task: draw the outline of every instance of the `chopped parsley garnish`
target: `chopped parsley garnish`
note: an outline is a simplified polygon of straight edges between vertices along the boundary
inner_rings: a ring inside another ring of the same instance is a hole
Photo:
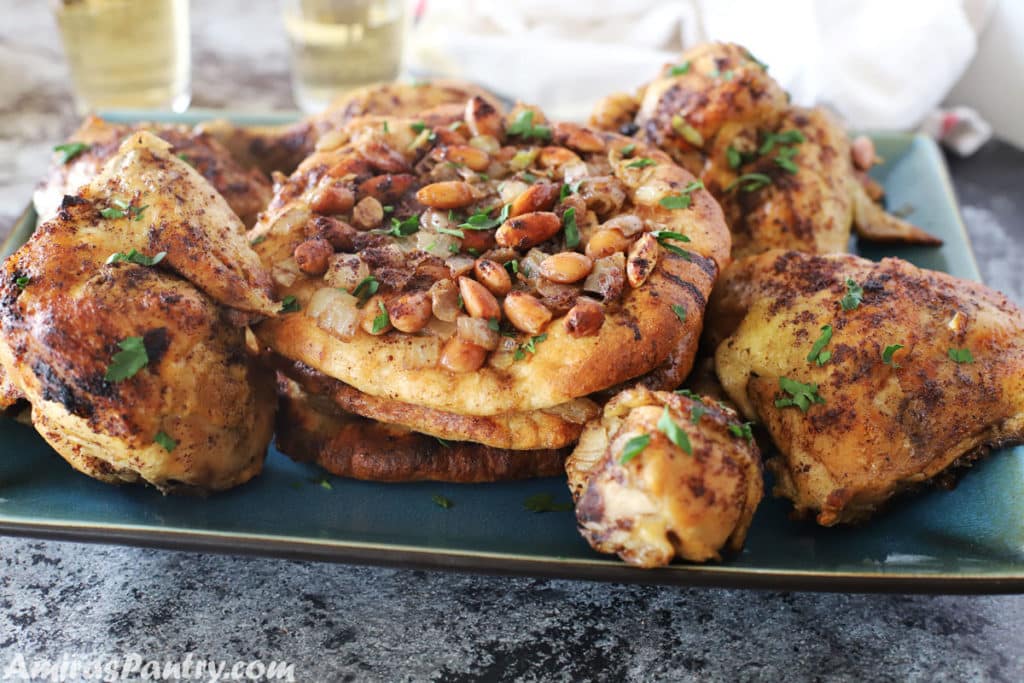
[[[893,344],[885,347],[882,354],[882,359],[883,363],[891,366],[895,369],[899,369],[900,365],[894,362],[893,357],[896,351],[904,348],[904,346],[900,344]]]
[[[681,115],[677,114],[672,117],[671,123],[673,130],[681,136],[686,142],[695,147],[701,147],[704,143],[703,137],[698,130],[689,124]]]
[[[746,173],[739,176],[725,187],[725,191],[727,192],[738,186],[743,192],[752,192],[760,189],[772,183],[770,176],[762,173]]]
[[[678,394],[696,401],[703,403],[703,400],[701,396],[691,390],[686,388],[674,390],[674,393]]]
[[[69,142],[54,147],[53,150],[63,154],[61,161],[62,164],[66,164],[77,156],[91,148],[89,144],[78,142]]]
[[[632,161],[625,166],[628,168],[644,168],[650,166],[656,165],[656,162],[649,158],[645,157],[642,157]]]
[[[372,323],[372,334],[378,334],[389,325],[390,321],[388,313],[383,301],[378,300],[379,314],[374,319]]]
[[[517,347],[513,355],[513,360],[518,361],[523,359],[526,357],[526,353],[535,354],[536,352],[536,345],[546,340],[548,335],[545,333],[531,337],[528,341],[521,344]]]
[[[780,145],[791,145],[805,142],[806,138],[799,130],[790,130],[779,133],[775,133],[769,132],[764,134],[764,140],[758,151],[759,155],[764,155],[770,152],[776,144]]]
[[[689,183],[678,195],[669,195],[659,200],[659,205],[667,209],[673,210],[689,208],[692,204],[692,192],[704,188],[702,180],[696,180]]]
[[[122,218],[128,216],[137,221],[141,220],[142,214],[149,205],[144,205],[140,207],[136,207],[120,200],[112,200],[113,206],[105,208],[100,210],[100,214],[105,218]]]
[[[729,424],[727,427],[728,431],[734,436],[745,439],[749,442],[753,441],[752,422],[745,422],[741,424]]]
[[[685,242],[691,242],[687,236],[680,233],[664,230],[650,232],[664,249],[689,261],[693,256],[687,251],[675,245],[670,243],[671,240]]]
[[[141,336],[128,337],[116,344],[121,350],[112,356],[112,360],[104,376],[105,380],[111,382],[120,382],[132,377],[141,369],[147,365],[149,358]]]
[[[571,502],[565,503],[556,503],[551,493],[540,493],[529,497],[524,502],[524,508],[534,513],[553,512],[561,512],[573,510],[573,505]]]
[[[551,136],[551,128],[545,125],[533,125],[534,113],[532,110],[522,110],[513,123],[507,127],[506,134],[510,136],[519,136],[524,139],[535,138],[541,140],[550,140]]]
[[[379,281],[372,275],[366,277],[358,283],[352,292],[353,295],[360,299],[360,305],[365,304],[368,299],[377,293],[380,285]]]
[[[695,425],[699,423],[701,418],[706,412],[705,406],[701,403],[697,403],[691,407],[691,423]]]
[[[422,132],[426,128],[426,124],[422,121],[417,121],[410,124],[411,130],[418,134]]]
[[[833,329],[831,325],[825,325],[821,327],[821,334],[812,347],[810,352],[806,358],[808,362],[815,362],[820,366],[824,365],[831,357],[831,352],[824,351],[824,347],[828,344],[832,337],[833,333]]]
[[[693,450],[688,435],[675,422],[671,416],[668,406],[665,406],[662,414],[657,424],[658,429],[667,436],[670,441],[689,455],[693,455]]]
[[[461,229],[453,228],[449,228],[442,226],[437,226],[435,230],[439,233],[454,236],[460,238],[465,238],[465,233]]]
[[[443,509],[450,509],[453,505],[452,501],[444,496],[435,494],[436,495],[432,495],[431,499],[434,504]]]
[[[266,241],[267,237],[266,235],[261,235],[250,241],[250,246],[256,246]]]
[[[825,400],[818,394],[818,384],[804,384],[783,376],[779,378],[780,388],[787,393],[790,397],[775,399],[774,406],[780,408],[796,406],[805,414],[812,404],[824,404]]]
[[[498,227],[508,219],[511,204],[505,204],[502,209],[497,218],[489,218],[490,209],[484,209],[468,217],[464,223],[459,224],[459,228],[474,230],[488,230]]]
[[[24,290],[30,283],[32,279],[28,276],[18,276],[15,280],[15,284],[19,289]]]
[[[537,177],[535,174],[528,172],[523,172],[520,176],[522,180],[529,184],[533,184],[537,181]]]
[[[781,147],[777,155],[774,160],[776,164],[791,174],[795,174],[799,171],[799,167],[793,159],[797,152],[796,147]]]
[[[168,452],[172,452],[177,446],[177,441],[161,430],[154,436],[154,442],[160,445]]]
[[[294,295],[287,295],[282,300],[282,306],[279,312],[283,313],[298,312],[300,309],[300,305]]]
[[[685,322],[687,317],[687,311],[682,305],[676,304],[671,305],[671,309],[680,321],[681,322]]]
[[[730,145],[726,150],[726,157],[728,165],[732,169],[737,169],[743,164],[743,154]]]
[[[950,359],[959,364],[969,364],[974,362],[974,358],[970,350],[967,348],[960,349],[950,348],[948,352]]]
[[[619,460],[619,463],[623,465],[627,463],[639,454],[644,451],[651,441],[651,436],[647,434],[641,434],[631,438],[626,442]]]
[[[580,185],[584,181],[581,179],[573,183],[564,183],[560,189],[559,197],[558,201],[562,201],[571,194],[578,193]]]
[[[320,487],[326,490],[333,490],[332,484],[325,478],[320,479],[318,483]]]
[[[631,143],[621,148],[620,153],[623,157],[628,157],[632,155],[636,148],[636,143]]]
[[[384,205],[383,204],[382,209],[384,213],[391,213],[395,210],[393,205]]]
[[[753,62],[757,65],[764,71],[768,71],[768,66],[764,63],[756,58],[749,50],[746,50],[746,55],[748,60]]]
[[[847,294],[842,297],[840,301],[841,306],[844,311],[852,311],[859,307],[863,298],[863,288],[851,279],[847,279],[845,284],[847,288]]]
[[[155,256],[150,257],[140,253],[137,250],[133,249],[126,254],[121,252],[116,252],[110,255],[105,262],[107,265],[122,262],[126,262],[144,266],[152,266],[157,264],[166,257],[166,252],[158,252]]]
[[[575,208],[571,207],[566,209],[563,215],[563,222],[565,238],[565,243],[567,248],[572,249],[579,245],[580,241],[580,237],[576,223]]]
[[[727,82],[731,81],[734,77],[734,73],[731,69],[721,73],[721,79]]]
[[[389,129],[389,125],[387,120],[383,120],[382,127],[383,133],[387,134],[390,132]]]
[[[404,219],[391,218],[392,227],[389,229],[375,231],[396,237],[405,237],[414,234],[419,231],[419,214],[414,214]]]
[[[519,271],[519,264],[517,260],[513,259],[504,263],[504,267],[511,277],[515,277]]]
[[[463,121],[453,121],[447,128],[452,131],[456,131],[465,124]]]
[[[675,76],[682,75],[688,73],[690,67],[690,63],[688,60],[676,65],[672,66],[669,71],[670,75]]]

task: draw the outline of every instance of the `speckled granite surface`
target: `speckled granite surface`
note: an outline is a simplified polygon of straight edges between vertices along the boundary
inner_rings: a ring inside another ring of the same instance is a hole
[[[296,680],[761,680],[1024,681],[1024,597],[878,596],[768,593],[627,586],[558,581],[495,578],[228,557],[0,538],[0,679],[15,657],[141,653],[152,658],[181,657],[186,653],[231,660],[287,660],[295,665]],[[44,2],[1,0],[0,25],[0,231],[5,232],[22,208],[46,162],[48,148],[73,124],[60,49]],[[284,40],[271,4],[235,0],[194,4],[194,106],[233,106],[242,97],[252,110],[290,107]],[[986,280],[1024,302],[1024,208],[1019,190],[1024,153],[992,144],[973,159],[952,163],[964,212]]]

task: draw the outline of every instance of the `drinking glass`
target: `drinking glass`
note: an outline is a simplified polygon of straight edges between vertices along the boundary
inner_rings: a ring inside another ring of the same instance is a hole
[[[189,0],[51,0],[63,43],[79,113],[97,109],[129,108],[170,109],[177,112],[187,109],[191,97],[190,64]]]
[[[404,28],[405,4],[404,0],[283,0],[283,18],[291,49],[291,67],[293,94],[298,105],[306,112],[320,111],[338,95],[359,86],[378,81],[393,80],[398,74],[401,60]]]

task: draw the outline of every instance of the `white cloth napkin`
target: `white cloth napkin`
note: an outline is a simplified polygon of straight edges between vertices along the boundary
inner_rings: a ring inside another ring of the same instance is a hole
[[[592,0],[588,2],[553,2],[549,0],[426,0],[421,3],[406,55],[408,68],[414,73],[456,76],[476,81],[502,94],[542,105],[556,118],[585,119],[596,99],[609,92],[635,89],[686,47],[707,40],[731,40],[747,46],[791,93],[796,104],[828,104],[859,129],[909,129],[919,125],[957,81],[975,53],[977,36],[994,0],[676,0]]]

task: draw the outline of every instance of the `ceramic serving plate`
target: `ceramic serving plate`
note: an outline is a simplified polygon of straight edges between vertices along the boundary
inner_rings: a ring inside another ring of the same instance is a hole
[[[593,553],[577,533],[571,511],[532,513],[523,503],[536,494],[550,494],[556,504],[570,502],[564,478],[487,485],[377,484],[326,478],[314,467],[294,463],[271,448],[264,473],[246,486],[205,499],[167,497],[144,487],[112,487],[75,473],[29,426],[0,418],[0,533],[219,552],[262,554],[336,561],[622,581],[791,589],[938,592],[1020,592],[1024,584],[1024,448],[1001,450],[972,468],[953,491],[929,490],[900,500],[863,527],[827,529],[787,519],[788,504],[768,497],[760,506],[742,553],[724,564],[679,564],[653,571],[630,568],[614,558]],[[910,219],[946,241],[942,249],[854,246],[868,258],[897,255],[920,265],[971,279],[979,277],[940,152],[928,138],[908,135],[875,135],[875,143],[886,162],[874,172],[886,189],[890,206],[911,211]],[[157,119],[192,123],[211,114],[196,111],[184,116],[123,111],[108,117],[121,120]],[[36,220],[30,209],[15,227],[2,252],[5,257],[28,238]],[[245,124],[281,122],[283,117],[230,116]],[[432,501],[439,494],[453,504],[445,510]]]

